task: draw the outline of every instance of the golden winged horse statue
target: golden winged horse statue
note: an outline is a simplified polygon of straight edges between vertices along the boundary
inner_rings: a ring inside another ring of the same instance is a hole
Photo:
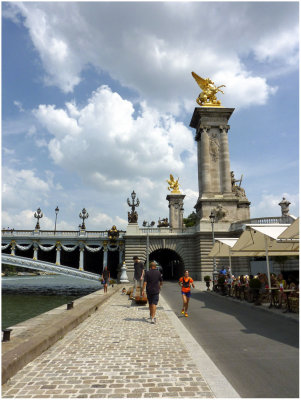
[[[216,87],[212,81],[208,78],[204,79],[197,75],[196,73],[192,72],[192,76],[196,81],[199,86],[203,91],[199,95],[196,101],[200,106],[204,106],[215,107],[221,106],[221,102],[216,98],[216,94],[219,92],[224,93],[220,88],[226,86],[224,85],[223,85]]]
[[[168,190],[172,192],[170,193],[178,193],[176,194],[180,193],[179,186],[179,177],[176,181],[174,178],[172,174],[170,174],[170,179],[166,181],[169,185]]]

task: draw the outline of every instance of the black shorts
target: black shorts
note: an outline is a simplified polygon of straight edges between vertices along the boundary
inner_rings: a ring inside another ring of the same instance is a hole
[[[148,294],[147,292],[147,297],[149,304],[157,305],[159,300],[159,293],[155,294]]]

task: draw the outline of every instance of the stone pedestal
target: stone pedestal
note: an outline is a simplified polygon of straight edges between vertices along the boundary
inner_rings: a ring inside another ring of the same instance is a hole
[[[209,216],[212,210],[214,210],[218,220],[229,221],[233,222],[238,220],[251,218],[249,208],[250,203],[244,194],[244,190],[238,190],[231,178],[230,167],[230,161],[228,141],[228,132],[230,128],[228,122],[234,110],[233,108],[213,107],[197,107],[194,111],[190,124],[190,126],[196,129],[195,139],[198,144],[198,173],[199,195],[195,208],[198,216],[201,220],[209,220]]]
[[[184,210],[183,205],[183,201],[185,197],[185,195],[181,194],[171,194],[166,196],[166,198],[169,202],[169,223],[171,228],[176,229],[182,229],[183,225],[183,214]]]
[[[136,235],[140,233],[140,229],[139,228],[138,223],[129,223],[126,230],[126,235]]]
[[[121,269],[120,283],[127,283],[129,282],[126,270],[126,265],[124,261],[122,266]]]

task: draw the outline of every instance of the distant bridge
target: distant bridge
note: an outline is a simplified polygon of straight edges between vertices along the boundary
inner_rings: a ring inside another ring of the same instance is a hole
[[[51,263],[39,260],[35,260],[19,256],[4,254],[2,254],[2,264],[7,265],[21,267],[51,273],[66,275],[78,278],[99,281],[101,280],[101,275],[85,271],[62,265],[58,265]]]

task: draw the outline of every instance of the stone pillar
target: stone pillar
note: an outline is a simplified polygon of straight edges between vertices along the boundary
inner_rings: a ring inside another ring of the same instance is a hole
[[[220,173],[221,185],[222,193],[231,193],[232,191],[231,179],[230,172],[230,158],[229,154],[228,135],[227,133],[229,129],[229,125],[224,125],[226,126],[221,126],[219,127],[221,132],[220,137],[220,165],[221,175]]]
[[[224,215],[219,222],[228,223],[237,221],[242,219],[242,215],[247,215],[250,203],[248,201],[242,190],[235,192],[232,188],[228,139],[228,133],[229,127],[228,122],[234,110],[233,108],[215,107],[196,107],[193,114],[190,124],[191,127],[196,129],[195,139],[198,147],[198,170],[199,196],[195,207],[197,215],[200,220],[209,222],[209,217],[212,210],[221,206],[224,211]]]
[[[166,196],[166,198],[169,202],[169,223],[171,228],[176,229],[182,229],[183,225],[183,201],[185,197],[185,195],[181,194],[171,194]]]
[[[123,262],[123,258],[124,244],[123,242],[119,242],[119,262],[120,266],[121,266]]]
[[[61,249],[61,244],[60,242],[56,242],[56,265],[60,265],[60,261]]]
[[[104,254],[103,255],[103,271],[105,267],[106,265],[107,267],[108,259],[108,250],[107,246],[108,244],[105,240],[103,243]]]
[[[13,239],[10,244],[11,244],[11,255],[14,256],[15,256],[16,243]]]
[[[80,255],[79,260],[79,269],[80,271],[84,271],[84,243],[81,242],[79,246]]]
[[[39,246],[38,248],[38,243],[34,242],[33,244],[34,252],[33,256],[33,260],[38,260],[38,252]]]
[[[199,195],[202,196],[202,193],[207,193],[211,191],[210,161],[209,154],[209,140],[208,133],[209,127],[204,127],[200,127],[201,131],[201,140],[198,140],[198,146],[200,157],[198,164],[199,177],[201,177],[201,183],[199,189]]]

